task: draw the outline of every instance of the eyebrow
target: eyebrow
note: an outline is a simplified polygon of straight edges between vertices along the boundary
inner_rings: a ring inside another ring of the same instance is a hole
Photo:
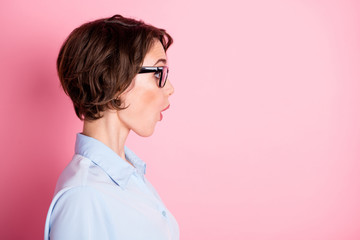
[[[160,62],[163,62],[165,65],[167,62],[167,60],[162,58],[160,59],[158,59],[155,64],[152,65],[154,66]]]

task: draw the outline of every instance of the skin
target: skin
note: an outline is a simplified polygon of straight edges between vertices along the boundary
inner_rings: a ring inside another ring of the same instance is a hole
[[[82,134],[92,137],[104,143],[120,156],[124,160],[131,164],[125,157],[124,146],[127,138],[130,131],[133,131],[140,136],[146,137],[151,135],[154,131],[156,124],[160,119],[160,112],[169,105],[169,96],[173,94],[174,89],[168,78],[165,86],[161,88],[158,87],[156,78],[154,73],[137,74],[133,80],[131,86],[119,96],[125,105],[129,107],[121,111],[110,109],[103,112],[103,117],[94,121],[84,121]],[[163,47],[159,40],[155,40],[154,44],[144,58],[143,66],[166,66],[167,57]]]

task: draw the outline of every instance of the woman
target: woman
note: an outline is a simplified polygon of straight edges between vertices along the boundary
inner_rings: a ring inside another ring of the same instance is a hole
[[[172,37],[164,30],[148,25],[143,22],[116,15],[107,19],[101,19],[84,24],[73,31],[62,46],[57,60],[57,70],[64,91],[71,98],[77,116],[84,121],[83,132],[76,135],[75,152],[73,158],[58,179],[54,197],[47,216],[45,230],[45,239],[124,239],[128,240],[135,239],[179,239],[179,230],[176,220],[164,205],[155,190],[145,177],[146,164],[124,145],[129,132],[133,131],[141,136],[149,136],[153,133],[156,123],[162,119],[162,112],[169,107],[169,97],[174,91],[173,87],[167,79],[168,73],[166,50],[172,43]]]

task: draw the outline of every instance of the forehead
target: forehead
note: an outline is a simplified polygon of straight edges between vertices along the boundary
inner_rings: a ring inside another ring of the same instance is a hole
[[[144,59],[143,65],[146,66],[152,66],[160,59],[167,59],[167,57],[164,49],[163,46],[159,40],[155,40],[155,41],[149,51],[146,55]]]

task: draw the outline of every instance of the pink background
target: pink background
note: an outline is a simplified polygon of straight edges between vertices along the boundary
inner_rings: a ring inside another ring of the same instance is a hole
[[[94,1],[24,1],[2,1],[0,9],[0,70],[1,76],[0,99],[1,105],[0,232],[0,239],[42,239],[45,218],[59,174],[72,157],[76,132],[82,131],[82,122],[77,119],[69,99],[61,90],[56,74],[55,61],[61,44],[74,28],[87,21],[117,13],[143,20],[156,26],[166,28],[176,41],[168,53],[171,71],[170,77],[176,92],[171,98],[171,106],[151,138],[142,138],[132,134],[127,143],[147,164],[147,177],[153,183],[180,225],[181,239],[312,240],[345,240],[360,239],[360,64],[360,1],[261,0],[251,1],[190,1]]]

